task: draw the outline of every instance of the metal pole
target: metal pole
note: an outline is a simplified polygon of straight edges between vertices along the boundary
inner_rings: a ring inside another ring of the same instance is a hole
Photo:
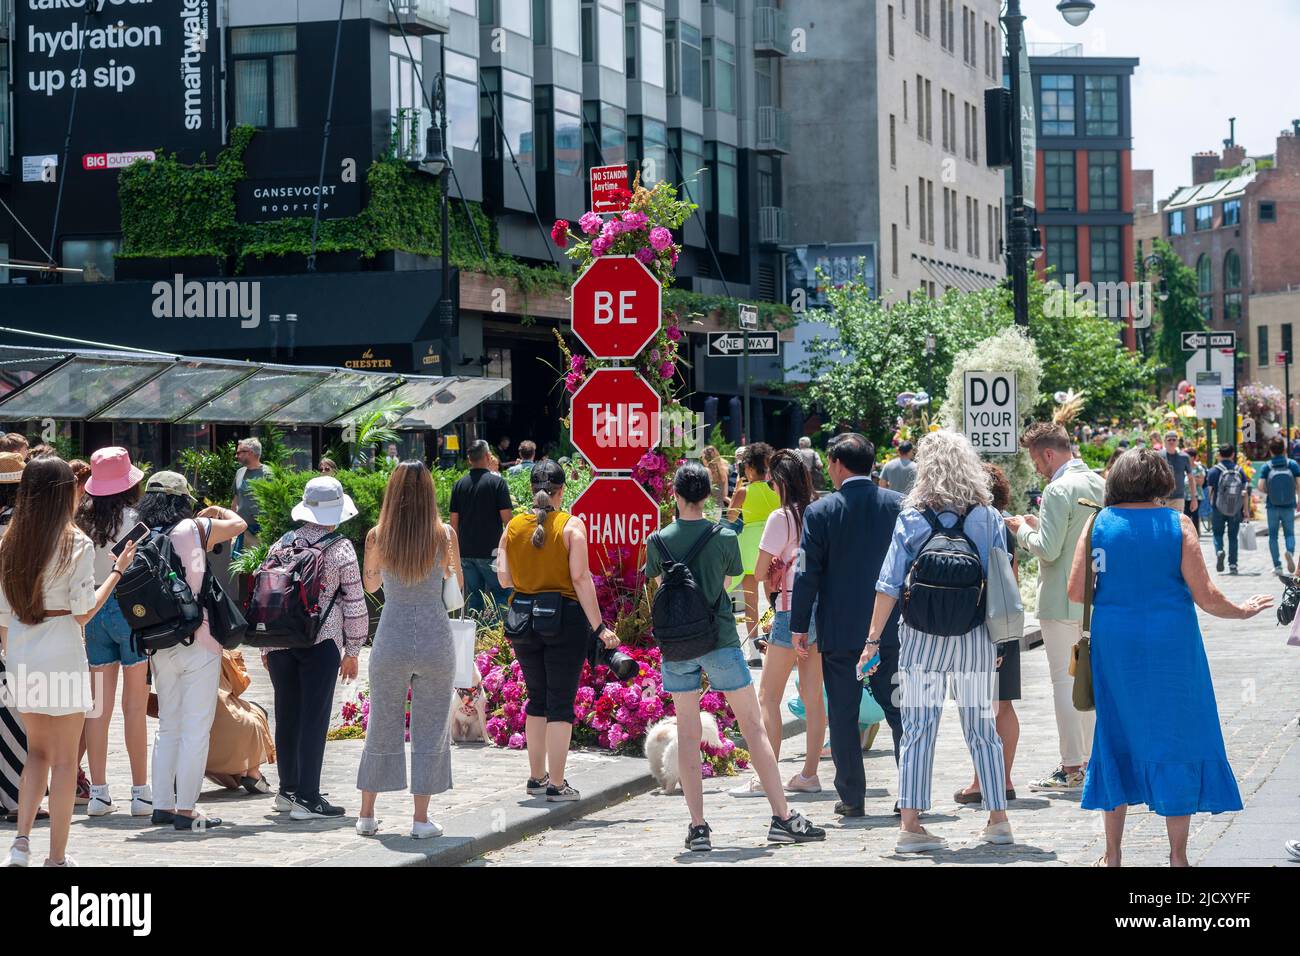
[[[1012,170],[1012,199],[1007,233],[1006,254],[1007,267],[1012,282],[1015,324],[1027,327],[1029,322],[1028,280],[1027,269],[1029,256],[1030,232],[1025,208],[1024,187],[1024,147],[1021,127],[1022,97],[1026,93],[1021,89],[1020,62],[1022,31],[1025,18],[1021,13],[1020,0],[1008,0],[1006,16],[1002,18],[1008,33],[1009,70],[1011,85],[1011,109],[1014,126],[1014,144]]]
[[[1289,350],[1285,353],[1286,359],[1284,370],[1285,404],[1286,408],[1286,431],[1288,448],[1287,453],[1289,455],[1290,444],[1292,437],[1292,421],[1291,398],[1289,374],[1291,365],[1292,356]]]
[[[1207,458],[1214,446],[1213,431],[1213,419],[1207,418],[1206,423],[1207,447]],[[1211,366],[1212,352],[1210,346],[1210,337],[1211,333],[1207,328],[1205,341],[1206,349],[1206,372],[1211,371]]]
[[[747,445],[752,441],[750,429],[750,399],[749,336],[747,331],[742,327],[741,332],[743,339],[742,373],[743,379],[743,407],[744,441]]]
[[[451,355],[451,333],[455,315],[453,306],[450,279],[449,244],[449,207],[448,200],[449,178],[449,167],[445,164],[440,174],[441,247],[441,294],[439,302],[439,317],[441,373],[445,378],[453,375]],[[437,96],[443,156],[450,162],[447,135],[448,131],[445,83],[445,50],[446,36],[440,43],[440,70],[438,78]]]

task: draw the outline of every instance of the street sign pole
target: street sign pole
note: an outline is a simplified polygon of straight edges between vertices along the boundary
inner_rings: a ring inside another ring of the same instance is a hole
[[[741,327],[741,333],[744,339],[742,359],[743,394],[743,426],[744,432],[743,439],[747,445],[751,442],[750,377],[750,347],[748,329],[757,327],[757,306],[741,304],[738,309],[739,322]]]
[[[1292,356],[1289,350],[1285,353],[1286,359],[1284,367],[1284,395],[1286,410],[1286,430],[1288,449],[1287,453],[1289,454],[1289,449],[1292,436],[1292,419],[1289,377]]]
[[[1206,459],[1209,460],[1212,454],[1215,443],[1213,437],[1213,420],[1207,418],[1206,423],[1207,446],[1206,453]],[[1205,351],[1206,355],[1206,372],[1212,371],[1211,362],[1211,349],[1207,338]]]

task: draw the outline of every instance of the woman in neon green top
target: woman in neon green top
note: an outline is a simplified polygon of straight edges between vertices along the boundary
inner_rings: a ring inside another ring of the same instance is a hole
[[[731,503],[729,518],[743,517],[744,526],[738,538],[744,569],[743,587],[748,638],[752,642],[756,639],[759,617],[757,580],[754,575],[762,533],[769,515],[781,507],[779,496],[769,483],[768,469],[773,450],[767,443],[758,442],[747,446],[738,456],[744,482],[737,487]]]

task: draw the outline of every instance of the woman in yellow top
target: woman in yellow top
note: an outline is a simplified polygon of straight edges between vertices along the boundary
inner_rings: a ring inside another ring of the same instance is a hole
[[[758,442],[746,446],[738,457],[741,470],[741,479],[732,498],[728,517],[734,521],[738,515],[745,522],[738,538],[744,570],[742,583],[749,644],[756,648],[759,615],[757,582],[755,572],[761,538],[768,516],[781,507],[779,495],[770,485],[768,468],[774,450],[767,443]],[[756,657],[749,656],[750,663],[755,663]]]
[[[520,664],[528,691],[525,734],[531,772],[525,788],[530,797],[545,795],[548,802],[579,800],[579,791],[569,786],[564,773],[574,717],[574,701],[591,640],[598,637],[609,649],[620,643],[613,631],[604,626],[589,565],[585,523],[561,510],[566,476],[562,465],[547,459],[534,465],[530,478],[535,501],[532,512],[515,516],[505,528],[497,552],[497,573],[501,587],[514,588],[507,623],[514,654]],[[557,594],[561,614],[556,634],[542,635],[533,626],[515,627],[527,598]]]

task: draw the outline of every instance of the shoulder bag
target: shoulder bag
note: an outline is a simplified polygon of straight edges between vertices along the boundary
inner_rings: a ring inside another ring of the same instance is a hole
[[[1085,585],[1081,639],[1073,646],[1069,671],[1074,680],[1072,698],[1075,709],[1084,712],[1095,710],[1095,704],[1090,651],[1091,614],[1095,588],[1095,568],[1092,555],[1092,529],[1101,506],[1087,499],[1079,499],[1079,504],[1095,509],[1085,530],[1086,542],[1085,563]]]

